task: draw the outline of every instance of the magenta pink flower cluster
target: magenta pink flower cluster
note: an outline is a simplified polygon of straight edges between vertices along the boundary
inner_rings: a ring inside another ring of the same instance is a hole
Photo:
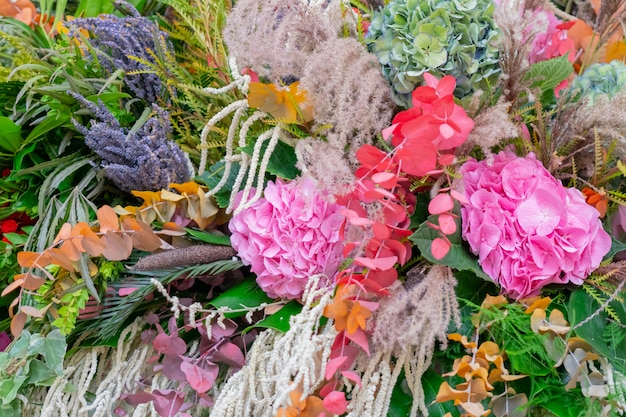
[[[491,166],[484,161],[469,160],[461,168],[465,194],[470,202],[461,208],[464,239],[468,241],[471,250],[478,255],[483,270],[502,287],[503,291],[511,297],[517,299],[539,294],[542,287],[551,283],[564,284],[569,282],[580,285],[591,272],[596,269],[611,246],[611,238],[602,227],[597,210],[588,204],[580,191],[573,188],[566,188],[548,172],[532,153],[525,157],[517,157],[512,151],[498,153]]]
[[[257,276],[257,283],[271,298],[280,298],[296,299],[301,297],[310,277],[317,274],[323,274],[330,278],[336,273],[342,258],[343,241],[339,234],[344,218],[340,211],[343,207],[331,201],[318,190],[314,181],[308,178],[303,178],[285,184],[280,180],[268,183],[264,191],[264,197],[232,218],[229,224],[232,245],[245,265],[250,265],[252,270]],[[325,284],[330,285],[332,281],[329,278]]]

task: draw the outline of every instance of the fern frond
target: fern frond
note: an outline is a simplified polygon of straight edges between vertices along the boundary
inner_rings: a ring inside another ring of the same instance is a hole
[[[592,285],[585,282],[583,286],[584,291],[588,293],[600,306],[604,305],[611,294],[607,294],[602,291],[602,295],[600,290]],[[610,318],[616,322],[621,323],[619,316],[611,306],[607,304],[603,310]]]

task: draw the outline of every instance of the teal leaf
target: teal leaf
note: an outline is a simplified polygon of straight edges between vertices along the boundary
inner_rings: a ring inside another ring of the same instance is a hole
[[[432,241],[439,236],[439,232],[428,225],[428,223],[437,224],[437,216],[431,215],[419,227],[409,238],[412,242],[416,244],[421,253],[424,258],[433,263],[442,264],[461,271],[467,270],[472,272],[477,276],[492,283],[493,281],[481,268],[476,257],[469,252],[462,244],[460,216],[456,217],[457,229],[456,233],[452,235],[447,235],[452,245],[448,254],[440,260],[436,260],[433,256],[431,250]]]
[[[291,316],[299,314],[302,310],[302,304],[296,301],[290,301],[278,311],[260,321],[245,329],[244,334],[255,328],[270,328],[284,333],[288,331],[290,327],[290,320]]]
[[[224,307],[233,310],[241,310],[248,307],[257,307],[264,303],[268,303],[272,301],[258,285],[254,276],[250,276],[243,281],[227,290],[208,303],[213,307],[216,308]],[[245,315],[247,311],[227,313],[224,315],[228,318],[240,317]]]
[[[0,149],[6,150],[7,152],[12,153],[16,152],[19,148],[21,140],[21,126],[17,124],[13,121],[7,117],[0,116]]]

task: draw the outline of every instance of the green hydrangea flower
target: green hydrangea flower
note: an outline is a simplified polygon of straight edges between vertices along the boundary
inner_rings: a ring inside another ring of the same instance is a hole
[[[492,0],[392,0],[387,6],[374,13],[366,39],[369,48],[378,58],[382,66],[384,75],[393,87],[394,98],[399,105],[409,107],[411,102],[410,95],[415,88],[423,83],[423,72],[429,72],[438,77],[452,74],[457,80],[457,87],[454,95],[461,99],[484,85],[486,79],[493,83],[499,71],[498,51],[493,42],[498,35],[493,16],[495,6]]]
[[[599,63],[590,65],[583,74],[575,78],[571,85],[572,91],[579,91],[581,95],[588,99],[588,105],[595,105],[597,98],[602,95],[608,95],[611,99],[626,86],[626,65],[619,60],[614,60],[609,63]]]

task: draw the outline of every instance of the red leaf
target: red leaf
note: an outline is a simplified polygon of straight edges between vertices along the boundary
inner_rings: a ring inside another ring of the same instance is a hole
[[[372,230],[374,235],[377,239],[382,240],[388,239],[391,235],[391,230],[385,225],[379,222],[377,222],[372,225]]]
[[[184,400],[186,395],[182,392],[171,390],[156,390],[152,392],[153,398],[153,403],[155,410],[162,417],[173,417],[180,411],[182,411],[185,405]]]
[[[439,214],[448,212],[452,210],[454,206],[454,201],[450,194],[446,193],[440,193],[435,196],[429,203],[428,210],[430,214]]]
[[[433,256],[436,260],[440,260],[444,258],[448,253],[451,247],[450,242],[446,239],[441,238],[437,238],[432,241],[431,247],[431,251]]]
[[[463,204],[469,204],[469,200],[462,194],[454,190],[452,190],[451,189],[450,194],[452,197],[454,199],[458,201]]]
[[[436,169],[437,151],[434,145],[429,142],[423,141],[420,147],[404,146],[398,150],[394,156],[394,160],[401,165],[403,171],[410,175],[419,176],[425,176],[430,171]]]
[[[212,355],[211,360],[215,362],[221,362],[226,364],[231,367],[238,368],[242,367],[245,363],[245,358],[240,348],[235,344],[230,342],[226,342],[221,345],[216,353]]]
[[[368,356],[370,355],[369,346],[369,342],[368,342],[366,333],[362,329],[358,328],[354,333],[349,334],[346,332],[344,332],[345,336],[359,346],[365,351]]]
[[[352,371],[344,371],[340,374],[343,376],[357,384],[359,386],[361,386],[361,379],[359,375],[356,372]]]
[[[371,179],[375,183],[384,188],[389,189],[395,187],[398,183],[398,176],[390,172],[380,172],[372,175]]]
[[[354,258],[354,262],[359,265],[363,266],[372,270],[387,270],[393,268],[396,263],[398,259],[397,256],[392,256],[390,257],[378,258],[356,257]]]
[[[186,343],[179,337],[175,335],[173,336],[168,335],[165,333],[159,333],[153,342],[153,348],[161,353],[169,355],[180,355],[184,354],[187,349]]]
[[[330,360],[326,365],[325,372],[325,379],[329,381],[338,370],[341,365],[345,363],[348,358],[347,356],[340,356]]]
[[[334,414],[338,415],[342,415],[346,411],[348,402],[345,397],[345,393],[340,391],[332,391],[323,399],[324,408],[328,411]]]
[[[438,222],[441,232],[447,235],[450,235],[455,233],[457,229],[456,221],[453,215],[445,213],[441,213],[438,218]]]
[[[206,369],[195,364],[183,361],[181,364],[181,370],[184,372],[191,387],[197,391],[203,393],[211,389],[219,371],[219,367],[213,363],[207,362]]]

